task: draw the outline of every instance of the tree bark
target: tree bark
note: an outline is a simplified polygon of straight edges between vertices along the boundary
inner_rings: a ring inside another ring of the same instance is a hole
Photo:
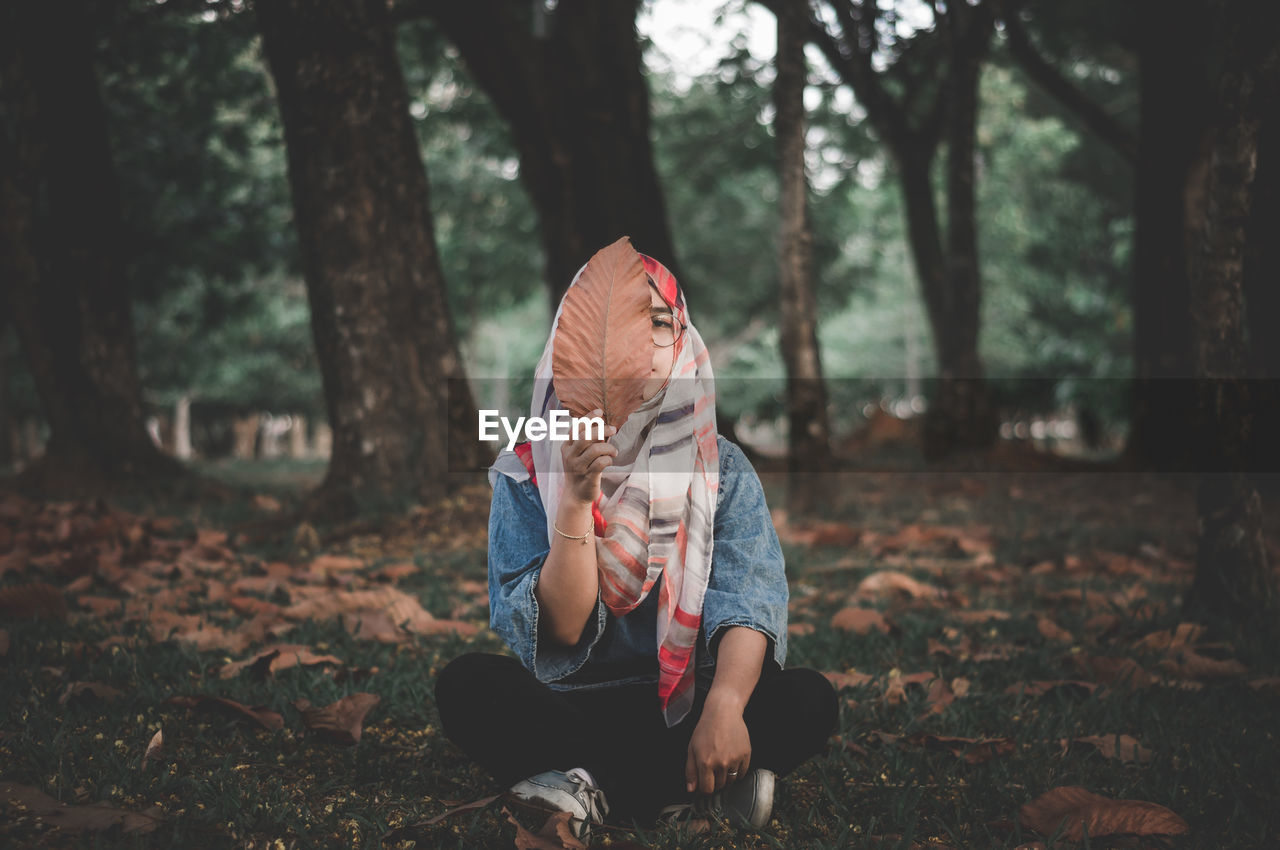
[[[1272,43],[1259,54],[1246,31],[1257,19],[1255,2],[1212,3],[1233,31],[1218,47],[1227,64],[1217,87],[1219,105],[1198,158],[1186,200],[1188,229],[1193,241],[1189,259],[1194,327],[1194,357],[1200,405],[1201,449],[1217,467],[1202,474],[1197,497],[1200,531],[1196,575],[1186,603],[1190,612],[1214,614],[1245,626],[1274,625],[1280,598],[1269,566],[1262,531],[1261,501],[1246,468],[1248,436],[1251,423],[1244,329],[1244,259],[1253,184],[1256,171],[1260,117],[1276,107],[1280,83],[1276,73],[1280,52]]]
[[[38,491],[96,490],[118,481],[171,479],[185,474],[182,466],[156,449],[146,431],[122,245],[120,197],[93,62],[92,3],[53,4],[32,0],[5,3],[0,25],[0,101],[6,119],[0,137],[0,279],[5,280],[13,319],[51,431],[44,457],[24,470],[20,483]]]
[[[1139,153],[1136,166],[1133,311],[1134,377],[1131,400],[1130,431],[1125,450],[1130,460],[1141,467],[1185,468],[1195,455],[1190,421],[1195,405],[1194,385],[1187,379],[1193,374],[1191,313],[1183,198],[1205,126],[1204,49],[1198,15],[1172,13],[1156,0],[1148,0],[1140,47],[1140,82]]]
[[[448,492],[450,463],[458,470],[479,467],[487,453],[476,438],[474,409],[445,300],[445,289],[428,203],[429,186],[408,113],[408,100],[385,3],[376,0],[259,0],[256,9],[284,123],[291,191],[333,444],[327,475],[309,507],[314,514],[347,516],[409,498],[432,500]]]
[[[981,289],[975,205],[976,133],[979,76],[990,35],[991,19],[983,8],[972,9],[963,3],[951,5],[947,13],[949,62],[944,90],[949,104],[946,124],[947,246],[946,284],[932,294],[930,311],[940,371],[936,392],[925,418],[922,437],[925,459],[941,458],[956,450],[989,448],[998,435],[998,420],[985,379],[978,349]]]
[[[817,335],[817,313],[812,268],[812,238],[807,209],[807,182],[805,170],[806,125],[804,99],[806,68],[804,53],[808,17],[803,1],[784,4],[777,16],[776,80],[774,84],[775,128],[779,157],[780,191],[779,279],[781,349],[787,375],[789,465],[792,474],[828,471],[831,459],[827,399]],[[813,487],[792,487],[792,492],[814,493]]]
[[[520,159],[520,176],[538,212],[541,239],[545,254],[545,275],[554,307],[580,267],[600,248],[627,234],[637,249],[662,261],[677,278],[681,277],[651,148],[649,100],[635,28],[639,0],[563,0],[537,24],[530,3],[507,0],[429,0],[408,7],[405,14],[427,14],[457,47],[470,72],[508,124]]]

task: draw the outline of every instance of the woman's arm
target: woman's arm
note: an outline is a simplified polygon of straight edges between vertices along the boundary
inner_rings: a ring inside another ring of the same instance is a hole
[[[688,790],[712,793],[745,773],[749,766],[751,753],[750,739],[743,715],[748,701],[759,679],[769,639],[763,633],[747,627],[735,626],[726,629],[719,642],[715,676],[687,752],[686,777]]]
[[[582,540],[572,539],[553,532],[549,551],[534,591],[541,612],[540,627],[550,638],[563,645],[572,646],[577,644],[597,603],[599,583],[591,506],[600,493],[600,480],[603,472],[611,463],[618,451],[605,440],[566,441],[562,449],[566,482],[554,524],[568,535],[588,534]],[[617,431],[610,427],[608,437]]]

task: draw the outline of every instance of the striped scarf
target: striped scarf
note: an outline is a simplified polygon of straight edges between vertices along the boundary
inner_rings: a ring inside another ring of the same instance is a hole
[[[684,329],[677,343],[671,376],[663,388],[631,414],[610,441],[619,450],[614,464],[603,472],[598,507],[604,525],[597,524],[596,548],[601,598],[613,616],[623,616],[637,608],[657,584],[659,593],[657,631],[659,673],[658,696],[668,727],[677,724],[689,712],[694,700],[695,649],[710,571],[719,466],[712,368],[702,337],[689,322],[684,298],[673,275],[654,259],[640,255],[647,274]],[[546,513],[548,540],[554,539],[553,525],[564,485],[561,443],[542,440],[531,443],[534,475]],[[545,418],[561,407],[553,386],[552,355],[563,299],[536,371],[530,414]]]

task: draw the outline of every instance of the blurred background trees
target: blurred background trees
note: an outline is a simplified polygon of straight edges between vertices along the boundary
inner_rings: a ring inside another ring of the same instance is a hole
[[[782,192],[774,46],[774,12],[797,16],[804,31],[804,155],[816,343],[831,433],[800,452],[832,451],[844,464],[867,464],[871,447],[894,439],[931,461],[1014,441],[1125,465],[1193,470],[1203,465],[1196,341],[1218,332],[1236,345],[1223,376],[1277,378],[1274,218],[1276,183],[1274,28],[1250,41],[1227,24],[1269,11],[1259,0],[920,3],[913,0],[737,0],[700,4],[523,0],[288,3],[276,0],[114,0],[51,16],[34,0],[6,4],[0,73],[4,302],[0,341],[0,461],[34,479],[42,449],[95,457],[102,476],[182,474],[165,460],[296,455],[327,466],[336,513],[359,511],[365,490],[423,500],[448,491],[450,475],[484,463],[463,419],[478,405],[523,413],[555,298],[592,251],[625,233],[675,269],[715,361],[722,426],[760,457],[784,451],[798,400],[787,392],[785,365],[805,336],[790,334],[779,241]],[[1205,236],[1224,196],[1237,200],[1239,269],[1204,277]],[[1250,173],[1205,183],[1223,126],[1256,120]],[[1239,308],[1209,329],[1192,304],[1238,283]],[[1236,466],[1268,462],[1278,451],[1253,428],[1236,435]],[[672,14],[709,40],[695,62],[667,45]],[[1241,416],[1262,425],[1277,419],[1272,385],[1254,382]],[[1223,116],[1224,80],[1249,80],[1248,120]]]

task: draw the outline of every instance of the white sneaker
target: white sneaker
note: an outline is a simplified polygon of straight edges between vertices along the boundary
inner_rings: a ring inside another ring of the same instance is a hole
[[[575,768],[568,771],[548,771],[525,779],[510,788],[512,797],[533,807],[557,812],[562,811],[571,813],[570,828],[576,837],[584,840],[590,835],[591,824],[602,825],[609,809],[604,793],[596,784],[594,779],[588,771],[582,768]]]
[[[675,804],[664,808],[660,814],[660,819],[672,824],[691,818],[708,818],[728,820],[734,827],[760,830],[769,823],[772,810],[776,778],[773,772],[763,768],[753,768],[739,779],[711,795],[698,795],[692,803]]]

